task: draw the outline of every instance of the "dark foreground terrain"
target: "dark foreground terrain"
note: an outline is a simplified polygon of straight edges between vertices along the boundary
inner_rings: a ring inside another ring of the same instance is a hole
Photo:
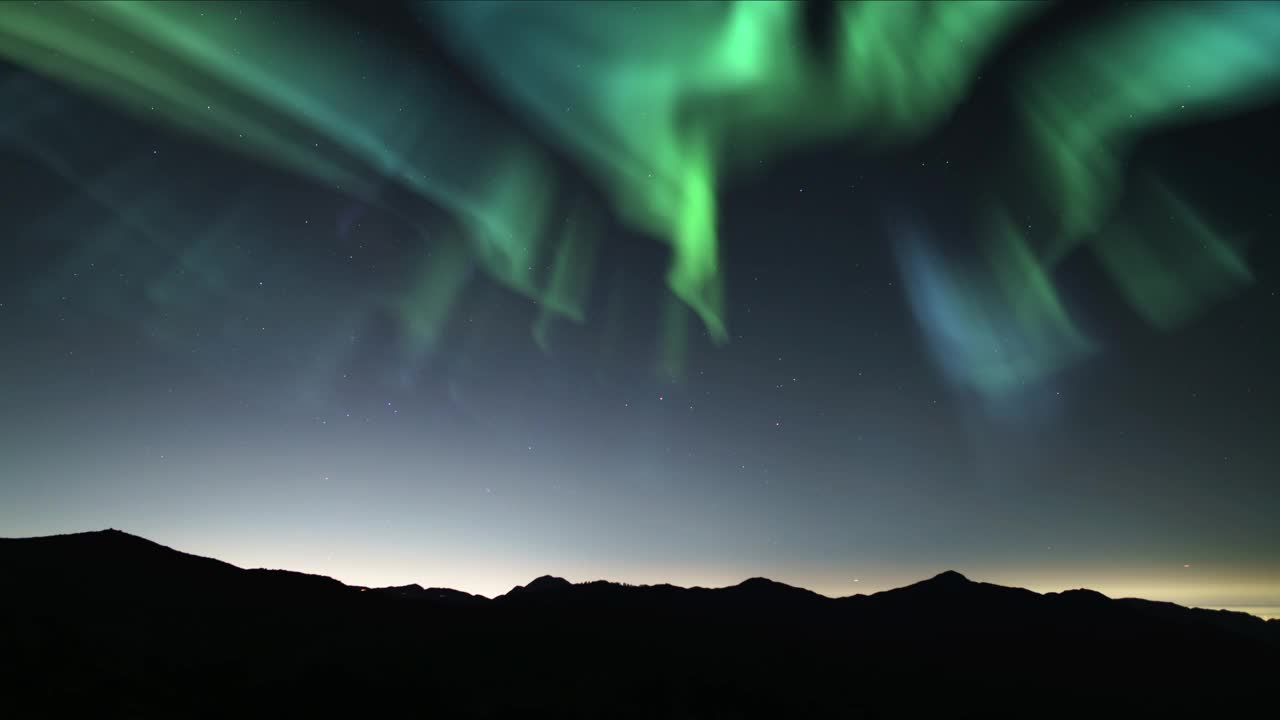
[[[120,531],[0,541],[0,717],[296,717],[300,716],[710,718],[769,717],[1093,717],[1185,715],[1232,717],[1273,712],[1280,661],[1280,624],[1237,613],[1197,610],[1142,600],[1113,600],[1087,590],[1048,594],[973,582],[953,572],[886,593],[834,599],[760,578],[722,589],[579,584],[545,576],[492,600],[446,589],[350,587],[328,578],[281,571],[249,570],[178,552]]]

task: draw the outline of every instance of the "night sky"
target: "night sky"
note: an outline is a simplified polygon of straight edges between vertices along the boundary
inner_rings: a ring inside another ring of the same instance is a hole
[[[352,584],[445,586],[493,596],[539,575],[717,587],[761,575],[835,596],[886,589],[953,568],[977,579],[1047,591],[1074,587],[1280,616],[1280,254],[1277,250],[1280,3],[1146,4],[1089,9],[953,3],[942,5],[403,4],[366,12],[334,4],[0,4],[0,535],[11,537],[114,528],[240,565],[323,573]]]

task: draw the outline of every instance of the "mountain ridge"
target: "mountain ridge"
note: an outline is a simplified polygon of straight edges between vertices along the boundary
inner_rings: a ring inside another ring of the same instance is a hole
[[[24,543],[80,552],[100,562],[106,552],[116,552],[118,560],[126,550],[151,556],[169,563],[183,560],[199,564],[202,570],[217,573],[244,573],[246,577],[276,578],[283,583],[304,584],[334,592],[365,593],[408,600],[424,600],[471,605],[510,602],[512,598],[570,593],[577,591],[647,594],[651,595],[717,593],[728,596],[736,593],[762,597],[803,599],[824,604],[832,604],[882,601],[886,598],[924,600],[943,593],[953,600],[957,594],[973,593],[1021,595],[1074,603],[1111,603],[1121,605],[1139,605],[1168,614],[1182,611],[1210,617],[1252,621],[1280,628],[1280,621],[1265,619],[1239,611],[1187,607],[1174,603],[1136,598],[1111,598],[1100,592],[1086,588],[1040,593],[1022,588],[975,581],[954,570],[945,570],[931,577],[903,586],[865,594],[830,596],[763,577],[751,577],[733,585],[711,588],[699,586],[686,587],[669,584],[635,585],[600,579],[575,583],[552,574],[539,576],[502,594],[490,597],[444,587],[424,587],[416,583],[401,586],[371,587],[347,584],[328,576],[275,568],[243,568],[218,559],[185,552],[115,528],[101,530],[17,538],[0,538],[0,559],[9,559],[13,549]]]
[[[1101,704],[1142,715],[1183,713],[1191,707],[1219,717],[1226,700],[1237,699],[1241,710],[1266,698],[1271,669],[1280,665],[1280,625],[1244,614],[1201,610],[1080,590],[1044,594],[969,580],[953,570],[886,592],[833,598],[759,577],[721,588],[585,582],[544,575],[493,599],[414,584],[381,588],[350,586],[328,577],[278,570],[248,569],[185,553],[118,530],[0,541],[0,691],[19,717],[251,717],[349,714],[480,718],[539,717],[1024,717],[1028,702],[1054,697],[1053,717],[1091,716]]]

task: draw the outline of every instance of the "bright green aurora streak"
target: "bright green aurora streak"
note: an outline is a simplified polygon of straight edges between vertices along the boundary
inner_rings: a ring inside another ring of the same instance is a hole
[[[554,317],[587,323],[599,242],[591,218],[609,211],[633,228],[672,246],[666,284],[683,306],[662,302],[659,365],[664,374],[680,376],[689,330],[681,315],[690,307],[716,343],[728,340],[722,244],[717,235],[717,200],[726,183],[793,149],[854,138],[872,147],[921,139],[943,122],[965,97],[992,51],[1045,4],[1001,2],[853,2],[834,5],[830,47],[819,53],[806,38],[805,4],[789,2],[480,2],[416,3],[419,18],[522,117],[519,125],[471,102],[444,74],[407,52],[366,43],[298,4],[206,2],[76,2],[0,5],[0,57],[115,103],[145,120],[168,124],[389,210],[416,229],[422,209],[389,199],[389,182],[451,216],[459,241],[441,243],[416,272],[415,287],[393,302],[415,355],[438,344],[475,263],[491,278],[541,305],[532,333],[539,346],[550,352]],[[1159,329],[1174,329],[1251,279],[1237,248],[1215,233],[1190,202],[1154,179],[1142,185],[1143,210],[1119,207],[1129,149],[1145,132],[1271,100],[1280,81],[1280,4],[1272,3],[1146,3],[1048,49],[1018,73],[1015,100],[1024,129],[1022,155],[1038,159],[1036,192],[1061,220],[1053,240],[1035,249],[1013,228],[1003,198],[986,210],[986,263],[966,270],[941,261],[918,231],[904,242],[903,269],[917,315],[953,379],[993,396],[1023,387],[1095,349],[1074,326],[1052,283],[1054,266],[1082,244],[1092,248],[1139,314]],[[587,207],[540,148],[548,139],[594,183],[612,207]],[[66,164],[57,152],[28,140],[28,149],[56,168]],[[6,121],[5,135],[19,137],[35,114]],[[219,280],[196,257],[188,265],[216,289]],[[178,289],[157,287],[155,303],[177,302]],[[1177,216],[1172,228],[1152,218]],[[120,207],[122,222],[137,213]]]

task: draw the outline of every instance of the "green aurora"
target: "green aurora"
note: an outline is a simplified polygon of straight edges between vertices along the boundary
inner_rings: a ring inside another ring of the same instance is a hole
[[[792,2],[650,3],[641,14],[629,3],[541,2],[420,3],[416,13],[521,121],[469,101],[451,78],[406,51],[369,43],[293,3],[95,2],[6,3],[0,10],[0,56],[129,111],[390,210],[415,228],[425,207],[446,212],[453,225],[443,248],[423,260],[412,288],[389,300],[416,355],[438,345],[475,264],[493,281],[540,304],[533,340],[550,353],[558,320],[582,323],[607,309],[590,307],[601,238],[593,218],[612,213],[634,231],[669,245],[668,297],[657,298],[659,372],[679,379],[695,316],[715,343],[728,342],[723,255],[733,243],[717,234],[717,199],[727,186],[789,151],[854,138],[873,148],[919,141],[940,126],[967,96],[991,53],[1046,7],[1036,3],[845,2],[833,6],[826,48],[806,41],[806,5]],[[991,397],[1024,387],[1098,349],[1073,323],[1053,282],[1054,267],[1082,247],[1093,251],[1137,314],[1155,328],[1170,332],[1252,281],[1237,240],[1218,233],[1192,197],[1128,164],[1133,145],[1156,129],[1236,112],[1274,98],[1280,79],[1280,4],[1257,2],[1142,4],[1051,48],[1018,72],[1013,94],[1022,133],[1008,141],[1030,162],[1032,178],[1015,175],[1059,221],[1052,240],[1033,247],[1010,219],[1009,187],[992,186],[975,229],[986,251],[967,266],[931,253],[927,232],[903,240],[902,271],[919,321],[950,377]],[[169,234],[150,219],[165,214],[162,198],[130,200],[133,173],[122,167],[107,184],[80,176],[56,150],[28,139],[28,150],[81,185],[96,184],[121,224],[162,245]],[[223,268],[207,265],[197,249],[181,259],[203,292],[221,293]],[[189,282],[155,281],[148,294],[156,305],[199,304]],[[548,145],[573,163],[609,206],[596,208],[548,152]],[[34,105],[6,120],[3,132],[20,138],[41,113]],[[231,213],[198,234],[212,243],[246,221]],[[107,228],[97,242],[109,244],[120,229]],[[806,253],[779,238],[780,252]]]

